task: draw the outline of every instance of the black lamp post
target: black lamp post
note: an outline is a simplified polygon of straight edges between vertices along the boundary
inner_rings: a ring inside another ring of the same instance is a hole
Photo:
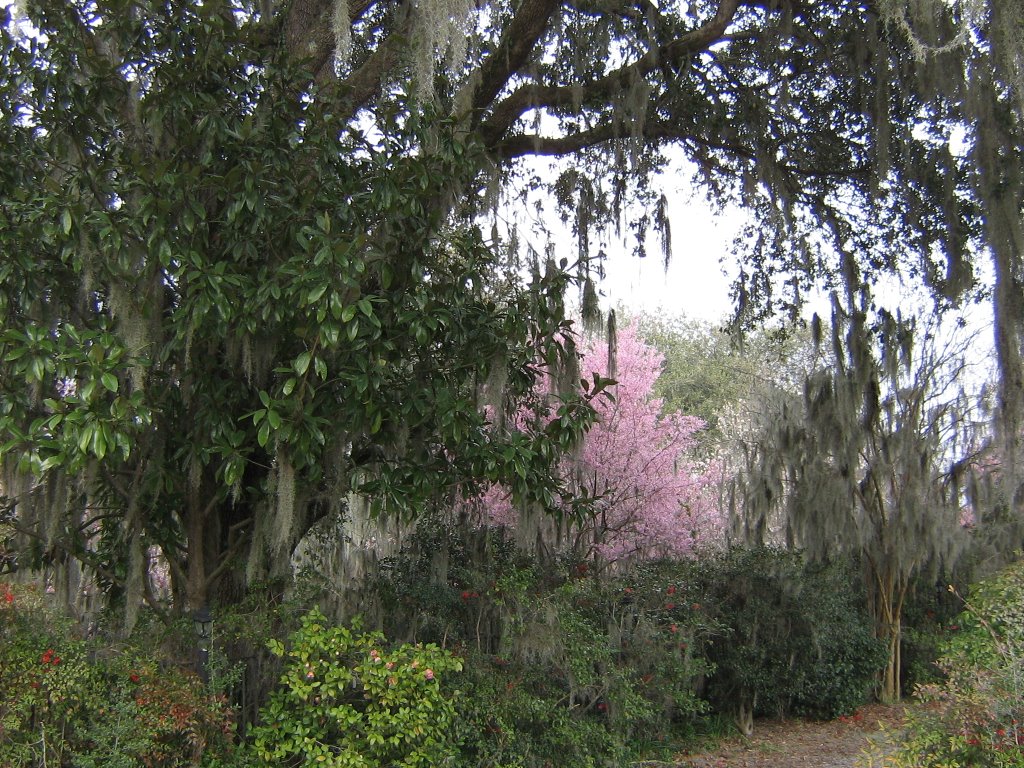
[[[203,605],[193,613],[193,621],[198,643],[198,667],[197,671],[204,684],[209,682],[208,662],[210,641],[212,636],[212,617],[207,607]]]

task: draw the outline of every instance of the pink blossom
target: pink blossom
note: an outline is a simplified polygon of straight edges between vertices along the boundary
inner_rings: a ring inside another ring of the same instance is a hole
[[[652,394],[664,357],[640,338],[635,324],[618,331],[615,382],[609,391],[613,398],[600,397],[593,402],[599,419],[587,434],[576,456],[563,464],[562,473],[573,482],[581,493],[597,499],[595,516],[584,529],[591,551],[610,560],[690,554],[698,544],[717,538],[723,524],[713,494],[721,472],[717,466],[700,466],[692,456],[696,435],[705,425],[699,418],[678,413],[662,413],[664,402]],[[505,490],[494,485],[479,498],[493,525],[512,527],[518,517]],[[587,344],[579,370],[586,379],[594,373],[608,375],[608,345],[603,338]],[[533,414],[521,414],[516,418],[520,428],[528,429],[535,419]]]

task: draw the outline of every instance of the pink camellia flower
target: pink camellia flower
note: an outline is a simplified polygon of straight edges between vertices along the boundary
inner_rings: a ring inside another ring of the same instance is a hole
[[[434,674],[432,670],[433,669],[427,668],[424,672],[424,677],[428,680],[433,680],[434,678]]]

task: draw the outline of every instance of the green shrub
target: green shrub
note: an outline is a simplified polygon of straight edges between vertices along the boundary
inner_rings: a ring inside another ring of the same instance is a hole
[[[770,549],[734,549],[701,559],[696,574],[705,595],[705,609],[723,628],[723,636],[708,647],[708,658],[717,668],[709,683],[709,697],[718,710],[730,711],[741,704],[755,714],[780,715],[793,712],[827,719],[852,712],[868,699],[876,675],[884,661],[884,650],[875,638],[857,590],[858,581],[847,566],[808,566],[799,554]]]
[[[546,584],[519,570],[496,583],[496,598],[503,616],[504,631],[501,655],[475,655],[467,666],[465,694],[460,700],[459,729],[463,743],[462,764],[469,766],[548,766],[556,754],[560,765],[583,768],[596,765],[620,765],[639,750],[668,742],[682,723],[689,723],[707,708],[697,694],[697,683],[708,670],[700,650],[710,631],[707,620],[673,570],[673,564],[649,564],[619,578],[593,578],[585,567],[569,566],[560,579]]]
[[[451,758],[456,749],[451,733],[455,712],[447,678],[462,667],[461,660],[433,645],[404,645],[389,649],[382,633],[329,625],[322,613],[315,609],[303,618],[300,629],[292,635],[287,646],[271,640],[271,651],[285,659],[285,669],[278,685],[261,711],[261,722],[249,733],[256,761],[264,765],[359,767],[435,766]]]
[[[607,702],[580,703],[570,706],[563,683],[551,668],[537,664],[528,664],[499,657],[477,657],[467,664],[464,694],[459,700],[459,713],[456,726],[461,748],[458,764],[470,768],[529,768],[556,765],[566,768],[588,768],[599,765],[620,765],[624,763],[625,748],[622,741],[608,728]]]

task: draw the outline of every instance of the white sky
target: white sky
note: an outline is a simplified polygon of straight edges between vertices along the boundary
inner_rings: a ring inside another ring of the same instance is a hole
[[[729,245],[739,230],[742,220],[741,214],[731,212],[716,217],[701,199],[687,200],[688,196],[678,191],[668,191],[672,247],[672,258],[666,273],[660,248],[649,248],[650,255],[643,259],[635,257],[628,246],[608,249],[609,258],[605,265],[607,275],[600,287],[606,307],[624,306],[630,309],[654,314],[661,310],[670,315],[682,315],[711,322],[722,321],[732,309],[729,297],[730,284],[737,271],[728,254]]]

